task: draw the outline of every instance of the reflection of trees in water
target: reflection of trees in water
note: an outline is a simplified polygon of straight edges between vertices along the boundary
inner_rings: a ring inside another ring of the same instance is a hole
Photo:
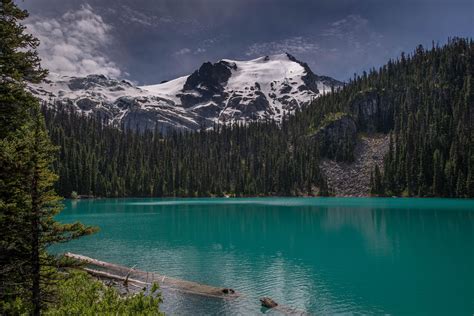
[[[394,288],[403,288],[403,280],[421,277],[413,264],[423,268],[425,274],[437,275],[438,271],[426,271],[432,260],[443,260],[444,267],[454,267],[449,258],[462,258],[461,252],[474,242],[474,212],[446,208],[410,207],[400,199],[381,204],[377,202],[372,205],[338,205],[339,199],[330,200],[330,205],[310,205],[301,198],[284,206],[265,203],[248,203],[244,201],[233,204],[195,201],[191,204],[143,204],[131,206],[104,200],[92,203],[81,201],[68,213],[77,217],[84,216],[88,223],[100,225],[103,231],[77,246],[84,254],[108,261],[166,274],[206,284],[232,287],[254,298],[267,295],[283,304],[304,309],[309,306],[322,314],[330,314],[334,306],[373,306],[390,299],[383,293]],[[361,294],[366,287],[372,289],[370,297]],[[228,305],[222,305],[215,309],[225,311]],[[254,314],[242,307],[243,314]],[[466,266],[474,259],[466,258]],[[405,298],[414,293],[407,290]],[[465,268],[456,263],[455,269]],[[382,285],[378,280],[387,280]],[[373,313],[385,312],[377,310]]]
[[[461,210],[442,208],[437,209],[409,207],[397,208],[392,206],[385,208],[357,208],[337,207],[327,208],[322,226],[329,231],[340,230],[346,227],[352,227],[362,234],[371,250],[381,255],[396,255],[400,247],[414,242],[430,244],[437,242],[443,243],[447,240],[469,240],[474,241],[474,235],[466,236],[466,232],[474,232],[474,212],[462,209]]]
[[[366,239],[368,247],[373,251],[378,253],[381,252],[386,255],[389,255],[393,250],[393,240],[391,241],[388,235],[387,226],[386,212],[391,210],[367,208],[332,207],[325,212],[326,215],[322,224],[323,227],[328,230],[339,230],[345,227],[352,227],[361,233]]]

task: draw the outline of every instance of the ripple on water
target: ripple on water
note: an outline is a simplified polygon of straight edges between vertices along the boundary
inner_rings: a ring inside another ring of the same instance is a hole
[[[77,220],[101,227],[100,233],[55,248],[54,251],[70,251],[103,260],[192,281],[222,287],[230,287],[246,295],[242,298],[230,301],[190,296],[163,289],[164,301],[163,309],[170,314],[215,315],[252,315],[261,313],[258,297],[269,296],[281,304],[318,314],[428,314],[437,315],[471,314],[474,309],[474,282],[465,282],[474,279],[474,200],[408,199],[368,199],[256,198],[251,199],[135,199],[66,202],[66,209],[57,219],[69,222]]]

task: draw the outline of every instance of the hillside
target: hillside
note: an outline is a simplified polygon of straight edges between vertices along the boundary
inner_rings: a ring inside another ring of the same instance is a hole
[[[322,155],[326,157],[349,162],[353,160],[358,134],[384,133],[390,135],[389,148],[381,168],[376,168],[375,163],[372,172],[372,194],[394,196],[439,196],[452,197],[473,196],[474,167],[473,102],[473,77],[474,61],[473,54],[474,46],[472,40],[460,39],[452,39],[443,47],[434,46],[427,51],[420,45],[410,57],[404,54],[397,60],[391,60],[383,67],[363,74],[352,81],[339,93],[322,97],[292,119],[300,125],[323,129],[318,134],[326,142],[326,146],[321,147]]]

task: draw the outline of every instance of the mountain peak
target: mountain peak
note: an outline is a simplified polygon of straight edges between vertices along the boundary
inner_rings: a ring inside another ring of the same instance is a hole
[[[313,73],[307,64],[299,61],[292,55],[285,53],[265,56],[245,61],[223,59],[216,62],[205,62],[189,76],[185,76],[156,85],[136,86],[131,82],[112,79],[102,75],[91,75],[84,77],[69,77],[51,76],[50,80],[38,85],[31,85],[30,90],[45,102],[53,106],[69,107],[86,115],[95,115],[126,127],[143,130],[157,127],[164,132],[170,129],[183,129],[196,130],[203,126],[210,127],[217,123],[242,121],[246,122],[267,119],[281,120],[285,114],[289,114],[309,103],[315,98],[341,86],[341,83],[331,78],[318,76]]]

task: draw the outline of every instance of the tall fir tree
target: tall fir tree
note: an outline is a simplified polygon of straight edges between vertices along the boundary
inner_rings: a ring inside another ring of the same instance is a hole
[[[78,223],[65,225],[55,222],[54,217],[60,209],[59,198],[51,188],[57,177],[50,171],[55,149],[52,145],[47,133],[38,100],[25,90],[25,82],[38,82],[46,76],[46,71],[40,67],[40,61],[36,51],[38,41],[26,32],[20,21],[28,16],[27,12],[18,8],[12,0],[1,0],[0,7],[0,90],[0,313],[4,314],[15,313],[15,301],[21,300],[29,308],[28,313],[39,315],[47,302],[51,300],[50,290],[54,289],[53,274],[60,261],[46,252],[46,247],[59,242],[63,242],[94,232],[93,228]]]

